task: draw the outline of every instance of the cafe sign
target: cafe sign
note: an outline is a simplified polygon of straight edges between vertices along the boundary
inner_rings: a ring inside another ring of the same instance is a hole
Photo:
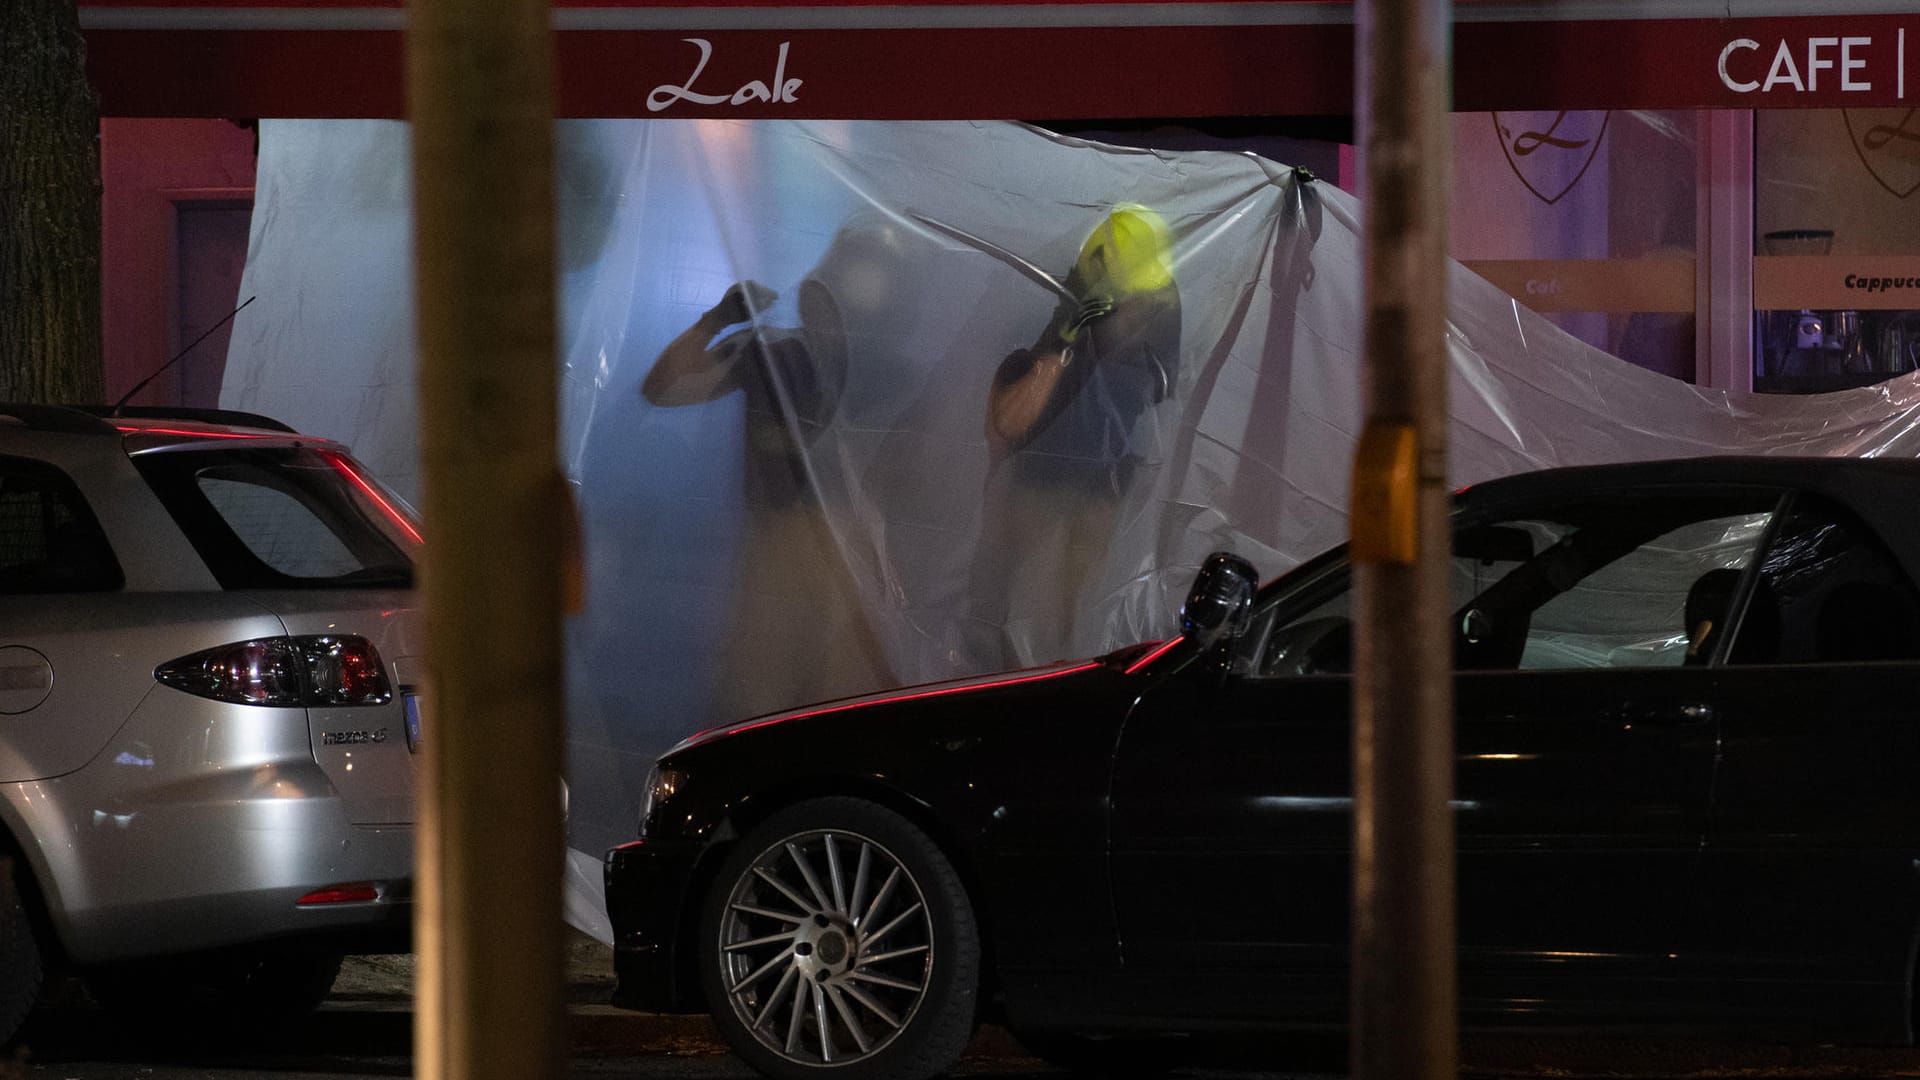
[[[562,116],[789,117],[844,119],[1016,119],[1353,114],[1355,5],[1349,0],[808,0],[552,0],[557,107]],[[1920,11],[1914,0],[1678,0],[1572,3],[1567,0],[1453,0],[1453,104],[1461,112],[1576,114],[1625,109],[1900,108],[1920,102]],[[403,116],[405,0],[77,0],[91,79],[105,115],[245,117]],[[1523,138],[1553,127],[1524,121],[1507,144],[1514,166],[1544,200],[1566,190],[1599,132],[1552,130],[1552,138],[1589,145],[1571,149]]]
[[[1811,34],[1801,38],[1780,38],[1762,77],[1760,57],[1765,55],[1761,41],[1743,37],[1731,40],[1720,50],[1718,76],[1728,89],[1739,94],[1758,94],[1770,104],[1769,94],[1818,94],[1823,72],[1829,85],[1837,81],[1842,94],[1872,94],[1876,79],[1893,84],[1895,99],[1904,99],[1906,74],[1906,28],[1898,25],[1891,36],[1881,34],[1878,46],[1872,34],[1851,35]]]

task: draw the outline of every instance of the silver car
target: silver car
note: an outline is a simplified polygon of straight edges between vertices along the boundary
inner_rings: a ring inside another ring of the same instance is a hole
[[[163,1012],[213,1002],[263,1020],[300,1015],[324,997],[344,954],[406,949],[412,850],[412,752],[417,744],[422,623],[410,590],[422,539],[413,513],[335,443],[299,434],[265,417],[205,410],[125,410],[117,415],[63,408],[0,405],[0,860],[12,868],[0,877],[0,1042],[13,1036],[51,969],[82,973],[101,1002]]]

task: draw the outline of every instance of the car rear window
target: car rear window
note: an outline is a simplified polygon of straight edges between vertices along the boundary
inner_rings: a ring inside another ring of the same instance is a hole
[[[411,587],[419,530],[401,500],[371,483],[364,469],[339,452],[300,447],[222,447],[206,449],[176,449],[135,455],[135,464],[225,588],[310,588]]]

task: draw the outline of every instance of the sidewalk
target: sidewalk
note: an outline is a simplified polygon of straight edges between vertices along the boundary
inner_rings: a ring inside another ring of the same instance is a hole
[[[327,1004],[354,1005],[371,1010],[390,1003],[410,1010],[416,958],[411,954],[348,957],[343,964]],[[565,998],[570,1008],[581,1005],[604,1005],[610,1000],[615,984],[611,947],[569,928],[566,940]]]
[[[1876,1077],[1920,1077],[1920,1049],[1786,1046],[1550,1034],[1469,1034],[1461,1040],[1463,1077],[1652,1078],[1698,1080],[1733,1077],[1803,1080]],[[567,950],[566,996],[573,1053],[592,1058],[663,1056],[673,1058],[721,1057],[728,1053],[709,1017],[632,1012],[608,1004],[614,985],[611,948],[570,931]],[[414,957],[398,956],[349,958],[323,1010],[332,1013],[410,1013]],[[1002,1027],[982,1026],[967,1054],[967,1072],[1044,1071]],[[1271,1059],[1319,1076],[1343,1073],[1344,1037],[1324,1034],[1291,1041],[1285,1052]]]
[[[566,950],[566,999],[571,1043],[575,1054],[610,1055],[721,1056],[728,1052],[708,1016],[640,1013],[609,1004],[615,983],[610,947],[569,929]],[[332,1013],[411,1013],[415,960],[412,954],[347,958],[322,1011]],[[1026,1064],[1028,1055],[1003,1028],[989,1026],[981,1028],[968,1051],[969,1059],[1019,1059]]]

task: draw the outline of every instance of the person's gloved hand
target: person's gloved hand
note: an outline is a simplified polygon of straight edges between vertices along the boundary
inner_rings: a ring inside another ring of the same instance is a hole
[[[1083,298],[1075,308],[1064,302],[1059,316],[1060,326],[1056,336],[1062,345],[1072,345],[1083,329],[1096,320],[1111,313],[1114,308],[1114,301],[1108,297],[1095,295]]]
[[[747,280],[732,285],[718,302],[704,316],[707,325],[717,329],[749,321],[754,313],[770,308],[779,297],[776,291],[755,281]]]

